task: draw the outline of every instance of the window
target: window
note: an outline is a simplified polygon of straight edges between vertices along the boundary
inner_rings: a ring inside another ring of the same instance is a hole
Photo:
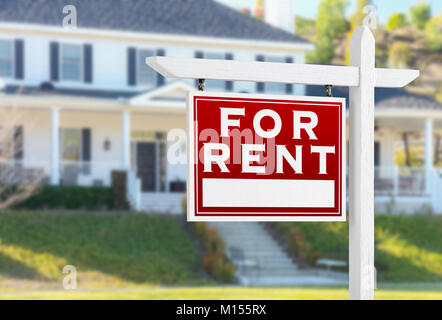
[[[210,91],[211,90],[213,89],[218,90],[224,90],[225,88],[225,81],[219,80],[206,80],[205,85],[206,83],[206,89]],[[204,53],[204,58],[207,59],[218,59],[220,60],[225,59],[225,54],[219,53]]]
[[[285,84],[281,83],[265,83],[264,86],[266,92],[275,93],[284,93],[285,91]],[[285,62],[285,59],[282,57],[266,57],[265,60],[267,62],[276,62],[281,63]]]
[[[138,53],[138,84],[143,85],[151,86],[152,87],[156,86],[157,78],[156,73],[153,69],[146,65],[145,61],[147,57],[154,56],[156,55],[154,50],[139,50]]]
[[[71,129],[66,128],[62,129],[61,136],[61,145],[62,159],[68,161],[80,161],[81,159],[82,132],[81,129]]]
[[[13,45],[12,41],[4,40],[0,40],[0,77],[12,77],[13,75]]]
[[[81,81],[82,77],[82,45],[64,44],[60,47],[62,48],[61,59],[61,71],[62,77],[61,75],[62,80],[71,81]]]

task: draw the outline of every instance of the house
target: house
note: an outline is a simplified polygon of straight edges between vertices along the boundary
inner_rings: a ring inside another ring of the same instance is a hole
[[[387,88],[375,88],[375,133],[374,137],[375,191],[375,211],[379,213],[390,212],[406,214],[423,213],[442,213],[442,170],[434,166],[440,165],[439,154],[439,140],[435,138],[437,132],[441,130],[442,121],[442,104],[427,97],[407,92],[401,89]],[[413,166],[410,160],[397,164],[401,155],[409,156],[411,144],[416,148],[421,148],[422,159],[417,159],[419,163]],[[336,87],[333,90],[333,96],[346,98],[348,103],[349,93],[348,88]],[[305,94],[315,96],[324,94],[324,88],[316,86],[308,86]]]
[[[91,1],[69,0],[3,0],[0,4],[0,76],[4,83],[0,99],[3,128],[11,127],[11,133],[2,135],[7,141],[2,148],[0,179],[2,183],[38,183],[78,185],[110,185],[111,170],[124,170],[128,172],[128,199],[136,210],[180,213],[186,178],[186,165],[167,162],[168,147],[174,142],[166,139],[172,129],[185,129],[185,99],[187,91],[196,89],[195,80],[179,81],[164,78],[145,65],[145,57],[159,55],[216,59],[255,60],[272,62],[304,63],[305,54],[314,46],[298,36],[240,13],[212,0],[175,1],[171,0],[97,0]],[[437,204],[437,190],[442,190],[432,165],[433,135],[442,116],[442,106],[434,101],[398,90],[377,91],[375,160],[379,210],[393,199],[410,213],[425,204],[442,213],[442,204]],[[423,169],[395,167],[394,145],[397,135],[402,130],[417,130],[425,132],[425,165]],[[281,84],[217,81],[206,81],[206,90],[299,95],[325,95],[323,88]],[[270,1],[272,15],[285,7]],[[72,15],[77,25],[64,25],[66,15]],[[334,87],[334,95],[348,93]]]

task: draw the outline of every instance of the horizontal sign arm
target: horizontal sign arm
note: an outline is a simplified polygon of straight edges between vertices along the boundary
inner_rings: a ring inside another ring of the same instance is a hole
[[[352,66],[340,66],[305,64],[298,64],[240,61],[228,60],[194,59],[182,58],[164,57],[155,56],[146,58],[146,63],[155,70],[165,77],[170,78],[184,78],[217,80],[262,82],[291,83],[317,85],[354,86],[359,86],[359,68]],[[382,69],[376,68],[376,87],[403,87],[418,77],[419,70],[395,69]]]

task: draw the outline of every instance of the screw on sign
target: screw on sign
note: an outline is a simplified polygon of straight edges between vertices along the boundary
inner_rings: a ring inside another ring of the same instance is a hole
[[[345,100],[340,98],[297,97],[238,94],[199,93],[189,93],[189,163],[188,194],[188,219],[192,221],[224,220],[259,221],[275,220],[284,221],[345,221]]]

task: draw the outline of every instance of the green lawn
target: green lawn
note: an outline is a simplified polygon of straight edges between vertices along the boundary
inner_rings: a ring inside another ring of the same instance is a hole
[[[75,265],[78,273],[78,286],[82,288],[125,287],[141,285],[146,286],[162,284],[187,285],[201,282],[201,261],[195,244],[177,218],[167,216],[123,213],[108,213],[104,214],[84,213],[0,212],[0,290],[19,288],[23,290],[38,288],[46,289],[59,288],[63,278],[62,270],[65,265]]]
[[[260,288],[214,287],[215,283],[202,270],[202,261],[195,242],[187,231],[183,222],[176,217],[127,213],[81,213],[8,212],[0,214],[0,299],[26,298],[89,299],[101,298],[113,299],[302,299],[347,298],[347,288]],[[442,217],[406,217],[376,216],[376,262],[379,283],[396,281],[442,283]],[[348,252],[348,225],[344,223],[279,223],[279,231],[283,234],[288,227],[296,225],[303,238],[303,248],[320,256],[346,260]],[[376,293],[377,298],[412,299],[428,298],[441,299],[442,291],[441,286],[384,287]],[[78,288],[83,291],[68,292],[60,290],[63,278],[62,270],[65,265],[75,265],[78,272]]]
[[[228,287],[194,287],[192,288],[140,288],[113,290],[96,290],[68,292],[64,291],[51,291],[19,293],[0,293],[0,299],[121,299],[184,300],[184,299],[195,300],[207,299],[210,300],[259,300],[263,299],[300,300],[333,300],[337,299],[342,300],[348,299],[348,290],[345,288],[250,288]],[[375,294],[375,298],[381,300],[417,300],[421,299],[428,300],[442,300],[442,285],[430,287],[426,286],[422,287],[389,287],[376,290]]]
[[[419,217],[376,215],[375,220],[375,266],[377,270],[377,280],[391,282],[442,282],[442,216],[435,217],[423,216]],[[348,257],[348,222],[346,223],[273,223],[274,228],[289,244],[291,239],[296,239],[296,248],[298,255],[310,261],[320,258],[329,258],[347,261]]]

